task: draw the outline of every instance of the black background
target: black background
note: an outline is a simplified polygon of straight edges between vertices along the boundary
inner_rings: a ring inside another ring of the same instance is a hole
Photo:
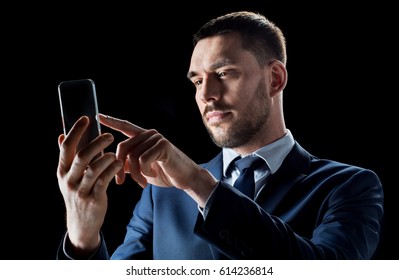
[[[57,185],[56,172],[58,157],[57,137],[62,131],[57,89],[58,82],[71,79],[90,78],[96,82],[100,112],[128,120],[146,128],[156,128],[197,162],[208,161],[218,150],[211,142],[201,122],[194,98],[194,90],[186,78],[192,47],[191,42],[192,34],[206,21],[225,12],[240,10],[253,10],[263,13],[281,27],[287,39],[289,82],[283,94],[287,126],[302,146],[315,155],[362,166],[374,170],[381,178],[386,196],[384,228],[376,259],[398,259],[397,224],[399,216],[395,203],[397,185],[393,179],[396,156],[396,125],[395,109],[397,73],[395,38],[397,34],[394,9],[382,2],[350,6],[334,1],[321,4],[291,4],[275,1],[201,1],[182,4],[130,3],[83,4],[70,2],[42,5],[36,3],[3,6],[1,27],[2,63],[1,86],[2,183],[0,196],[1,204],[0,259],[53,259],[65,229],[64,204]],[[142,189],[131,180],[120,187],[112,183],[109,188],[109,209],[103,229],[111,252],[122,241],[127,221]],[[115,135],[118,141],[124,138],[119,135]]]

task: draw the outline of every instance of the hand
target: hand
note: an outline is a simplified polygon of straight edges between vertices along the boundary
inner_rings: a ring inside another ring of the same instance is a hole
[[[158,132],[153,129],[146,130],[127,121],[100,114],[99,119],[102,124],[117,131],[121,132],[129,138],[118,144],[116,153],[117,159],[125,163],[124,168],[119,171],[116,176],[116,182],[121,185],[125,180],[125,173],[130,173],[130,175],[143,189],[148,183],[163,187],[175,187],[185,191],[196,200],[199,205],[203,206],[209,195],[217,183],[217,181],[209,172],[198,165]]]
[[[96,156],[113,142],[113,136],[109,133],[105,133],[99,136],[85,147],[78,151],[77,148],[78,143],[89,123],[88,117],[81,117],[74,125],[67,135],[61,134],[58,139],[60,151],[57,172],[58,183],[66,205],[68,236],[77,253],[86,254],[95,250],[99,243],[100,239],[99,234],[107,209],[107,196],[106,191],[110,182],[123,165],[121,161],[117,160],[115,153],[105,153],[97,159]]]

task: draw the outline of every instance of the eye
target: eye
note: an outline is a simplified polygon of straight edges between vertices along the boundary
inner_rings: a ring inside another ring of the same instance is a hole
[[[195,86],[198,86],[202,84],[202,80],[199,79],[197,80],[192,81]]]
[[[219,72],[218,75],[219,78],[226,76],[228,74],[225,72]]]

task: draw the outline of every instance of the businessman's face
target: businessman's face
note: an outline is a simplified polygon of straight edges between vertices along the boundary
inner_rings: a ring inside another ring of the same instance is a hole
[[[196,100],[205,126],[215,144],[221,147],[238,148],[244,145],[258,145],[257,140],[263,133],[269,120],[271,99],[268,93],[267,77],[265,68],[260,67],[254,55],[241,47],[241,39],[239,34],[232,33],[210,37],[199,41],[193,52],[188,77],[196,87]]]

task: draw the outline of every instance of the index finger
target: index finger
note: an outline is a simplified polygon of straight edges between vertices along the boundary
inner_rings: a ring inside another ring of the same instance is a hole
[[[111,116],[102,114],[98,114],[100,123],[110,128],[120,132],[129,137],[135,136],[145,131],[146,130],[126,120],[119,119]]]

